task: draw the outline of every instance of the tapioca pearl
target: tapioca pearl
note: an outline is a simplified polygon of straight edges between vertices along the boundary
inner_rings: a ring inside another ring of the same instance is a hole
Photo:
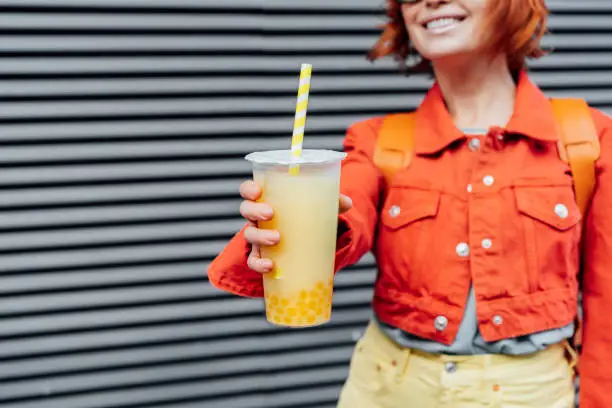
[[[289,304],[290,303],[288,299],[286,298],[281,298],[280,303],[283,307],[287,307]]]
[[[294,320],[290,317],[284,317],[283,319],[283,323],[287,324],[291,324],[293,321]]]
[[[318,308],[319,302],[315,301],[316,300],[312,300],[308,302],[308,308],[312,310],[316,310]]]
[[[316,316],[312,315],[310,315],[307,317],[307,321],[310,325],[311,324],[315,323],[316,319]]]
[[[321,281],[320,281],[316,283],[316,289],[320,290],[324,290],[325,288],[325,284]]]
[[[288,308],[286,314],[289,316],[296,316],[297,314],[297,310],[294,308]]]
[[[272,295],[270,298],[270,303],[273,307],[274,306],[278,305],[279,301],[278,297],[276,295]]]
[[[308,296],[308,292],[306,290],[302,290],[301,292],[300,290],[300,294],[299,297],[301,300],[305,300]]]

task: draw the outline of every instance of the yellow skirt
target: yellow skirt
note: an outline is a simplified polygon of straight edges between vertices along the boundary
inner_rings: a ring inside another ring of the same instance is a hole
[[[371,323],[362,339],[358,342],[351,362],[349,377],[344,386],[338,404],[339,408],[537,408],[573,408],[575,400],[573,362],[568,361],[566,345],[556,345],[535,354],[523,356],[488,355],[466,356],[437,355],[399,347],[385,336],[375,324]]]

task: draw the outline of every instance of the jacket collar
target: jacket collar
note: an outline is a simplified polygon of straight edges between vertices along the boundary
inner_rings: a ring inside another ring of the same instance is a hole
[[[519,134],[537,140],[550,142],[558,140],[558,128],[549,99],[543,93],[528,77],[523,70],[519,75],[517,86],[514,112],[510,120],[502,130],[508,133]],[[431,154],[442,150],[452,143],[467,137],[455,125],[447,109],[439,84],[435,83],[426,95],[417,111],[415,126],[418,136],[415,141],[415,150],[417,154]]]

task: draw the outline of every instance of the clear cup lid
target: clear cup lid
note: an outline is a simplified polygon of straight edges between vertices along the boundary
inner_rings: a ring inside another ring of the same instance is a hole
[[[302,156],[299,158],[292,157],[290,150],[280,150],[256,152],[250,154],[245,157],[245,159],[255,164],[278,165],[305,164],[303,165],[314,164],[322,164],[335,162],[343,160],[346,156],[346,153],[330,150],[320,150],[306,149],[302,151]]]

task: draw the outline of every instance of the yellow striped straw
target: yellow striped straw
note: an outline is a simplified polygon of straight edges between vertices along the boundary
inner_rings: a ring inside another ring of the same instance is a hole
[[[312,71],[312,64],[302,64],[301,68],[296,108],[291,148],[291,153],[293,158],[300,158],[302,155],[303,143],[305,128],[309,96]],[[299,175],[299,165],[294,165],[290,166],[290,174],[295,175]]]

